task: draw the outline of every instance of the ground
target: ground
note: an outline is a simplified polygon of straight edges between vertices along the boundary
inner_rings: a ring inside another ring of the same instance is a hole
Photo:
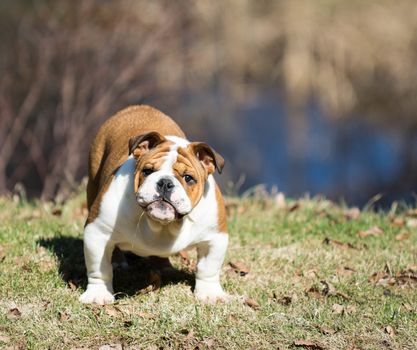
[[[115,289],[118,298],[116,304],[109,306],[83,306],[78,300],[86,285],[82,248],[82,233],[85,213],[82,193],[62,205],[25,201],[18,197],[0,199],[0,348],[27,349],[232,349],[417,349],[417,209],[395,204],[387,211],[375,212],[371,205],[361,211],[332,203],[322,198],[287,200],[281,195],[268,195],[257,191],[249,197],[227,199],[230,236],[230,245],[223,270],[222,283],[227,292],[237,297],[232,302],[207,305],[195,300],[191,292],[194,281],[195,252],[171,258],[178,272],[163,275],[152,267],[149,260],[128,256],[130,268],[115,272]]]

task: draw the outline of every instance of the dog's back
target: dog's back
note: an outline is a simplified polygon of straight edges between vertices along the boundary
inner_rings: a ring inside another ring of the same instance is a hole
[[[157,131],[163,135],[172,135],[181,137],[185,136],[179,126],[169,117],[155,108],[145,105],[138,105],[125,108],[110,118],[101,126],[92,142],[89,155],[89,179],[87,187],[87,203],[89,211],[99,193],[99,188],[105,187],[105,183],[109,181],[114,171],[125,161],[128,156],[128,141],[132,137],[152,131]]]

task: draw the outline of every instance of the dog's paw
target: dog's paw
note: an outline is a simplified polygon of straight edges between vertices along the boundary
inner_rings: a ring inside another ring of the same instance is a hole
[[[225,302],[229,301],[234,298],[228,294],[224,291],[219,283],[205,282],[196,280],[196,287],[194,293],[196,298],[206,303],[213,304],[217,302]]]
[[[107,304],[114,303],[115,299],[112,293],[105,284],[89,284],[86,291],[80,296],[79,301],[86,304],[94,303],[102,305]]]

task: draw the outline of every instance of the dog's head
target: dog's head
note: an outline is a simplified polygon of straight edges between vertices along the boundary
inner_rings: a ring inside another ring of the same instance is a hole
[[[199,142],[189,142],[182,138],[171,136],[165,137],[155,131],[146,134],[137,136],[129,140],[129,152],[137,160],[134,178],[134,189],[138,203],[144,210],[150,219],[165,225],[181,219],[190,212],[198,203],[202,197],[208,176],[217,170],[220,174],[224,165],[224,159],[205,143]]]

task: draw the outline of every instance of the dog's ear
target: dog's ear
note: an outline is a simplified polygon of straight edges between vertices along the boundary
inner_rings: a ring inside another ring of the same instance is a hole
[[[151,149],[155,147],[166,140],[164,139],[166,138],[157,132],[150,132],[145,134],[144,134],[133,137],[129,140],[129,155],[132,154],[137,159],[142,155]]]
[[[199,142],[194,142],[190,144],[191,149],[196,156],[200,161],[206,170],[208,174],[212,174],[217,169],[218,172],[221,173],[225,162],[222,156],[213,150],[210,146],[205,143]]]

